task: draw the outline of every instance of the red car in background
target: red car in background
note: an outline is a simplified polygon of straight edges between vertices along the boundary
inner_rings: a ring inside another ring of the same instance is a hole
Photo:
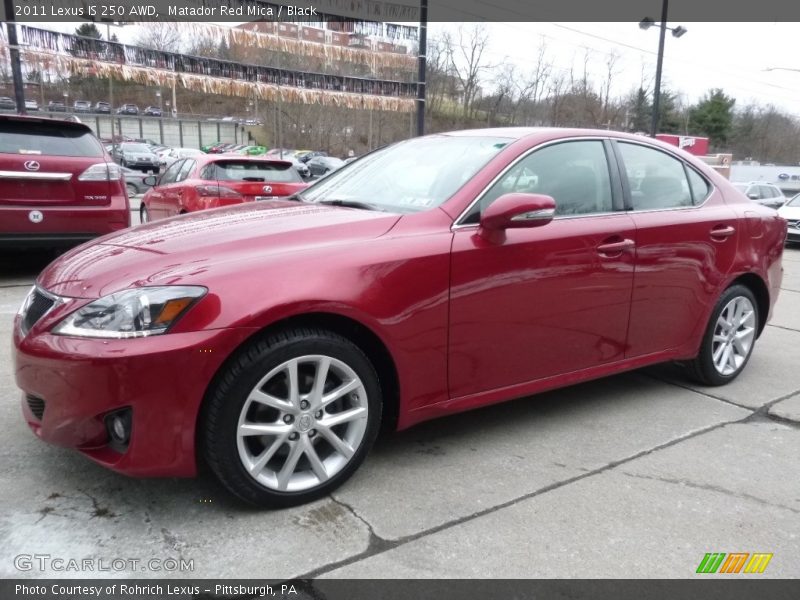
[[[194,476],[200,457],[233,494],[260,506],[288,506],[321,497],[343,483],[363,461],[381,427],[402,429],[433,418],[666,361],[683,361],[691,378],[712,386],[733,381],[745,368],[779,294],[787,224],[774,210],[753,203],[698,158],[650,138],[602,130],[508,128],[464,131],[409,139],[375,151],[341,168],[289,199],[249,203],[148,224],[105,237],[58,259],[40,275],[14,322],[15,374],[25,420],[40,439],[71,448],[116,471],[139,476]],[[190,188],[229,183],[210,177],[185,184]],[[192,174],[221,164],[209,162],[188,169]],[[236,161],[242,168],[273,163]]]
[[[130,225],[130,211],[125,183],[121,169],[111,158],[89,128],[83,124],[69,121],[13,115],[0,115],[0,246],[9,248],[50,247],[74,245],[102,235],[123,229]]]
[[[153,186],[143,197],[139,215],[143,223],[195,211],[255,201],[269,200],[292,195],[308,187],[291,162],[253,157],[214,155],[202,155],[174,161],[160,177],[145,178],[145,183]]]

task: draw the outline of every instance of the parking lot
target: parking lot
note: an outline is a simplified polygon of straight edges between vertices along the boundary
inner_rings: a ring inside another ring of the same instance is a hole
[[[5,509],[0,520],[0,573],[5,577],[93,577],[99,574],[16,569],[15,556],[45,554],[65,559],[184,560],[192,562],[194,571],[127,568],[114,575],[165,577],[293,578],[298,576],[420,578],[633,577],[680,578],[693,576],[706,552],[762,552],[774,555],[762,577],[797,577],[800,560],[800,488],[796,479],[800,449],[800,249],[786,249],[783,290],[770,325],[766,329],[744,374],[726,388],[702,388],[689,383],[677,366],[666,365],[609,378],[428,423],[382,439],[354,478],[331,497],[302,507],[280,511],[254,511],[235,501],[206,474],[195,480],[135,480],[118,475],[93,464],[75,452],[43,444],[30,433],[21,416],[13,376],[10,339],[13,316],[47,256],[4,256],[0,264],[0,503]]]

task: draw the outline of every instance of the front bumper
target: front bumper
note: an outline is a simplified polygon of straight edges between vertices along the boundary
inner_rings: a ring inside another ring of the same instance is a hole
[[[34,434],[46,442],[78,450],[96,462],[121,473],[134,476],[192,476],[196,473],[195,434],[197,418],[206,389],[223,362],[253,331],[245,329],[226,329],[172,334],[125,340],[87,339],[53,335],[41,330],[46,315],[22,338],[18,316],[14,330],[14,369],[17,386],[23,391],[22,406],[23,415]],[[103,419],[108,413],[129,406],[133,415],[130,441],[124,453],[112,448]]]
[[[800,242],[800,229],[788,228],[786,240],[790,242]]]

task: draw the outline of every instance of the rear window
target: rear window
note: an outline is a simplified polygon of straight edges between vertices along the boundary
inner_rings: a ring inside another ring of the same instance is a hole
[[[287,183],[303,182],[300,175],[291,164],[286,163],[243,161],[234,161],[218,161],[207,166],[203,174],[203,179],[210,179],[234,181],[243,181]]]
[[[91,133],[82,127],[75,127],[55,122],[51,123],[31,121],[0,120],[0,153],[7,154],[88,157],[103,157],[103,148]]]
[[[152,153],[152,151],[146,144],[140,143],[125,143],[121,145],[123,151],[145,153]]]

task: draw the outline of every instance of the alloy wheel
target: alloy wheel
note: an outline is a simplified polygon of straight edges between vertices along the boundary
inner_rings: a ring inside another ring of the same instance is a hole
[[[340,360],[325,355],[307,355],[288,360],[271,370],[251,390],[240,412],[236,434],[239,458],[247,473],[260,484],[269,489],[281,492],[298,492],[316,488],[335,476],[350,462],[364,439],[368,421],[368,402],[364,384],[353,369]]]
[[[747,297],[737,296],[725,305],[718,318],[715,327],[712,342],[712,361],[717,372],[724,376],[728,376],[737,372],[745,363],[753,346],[756,330],[755,308]]]

